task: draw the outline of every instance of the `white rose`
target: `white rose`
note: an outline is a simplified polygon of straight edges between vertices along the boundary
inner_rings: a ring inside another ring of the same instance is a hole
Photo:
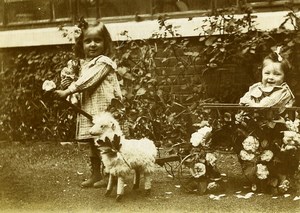
[[[249,161],[253,159],[255,156],[253,153],[248,153],[247,151],[243,150],[240,151],[240,156],[242,160],[246,161],[247,159]]]
[[[292,131],[284,131],[283,143],[287,145],[300,145],[300,134],[296,132]]]
[[[213,128],[205,126],[201,128],[196,132],[191,135],[190,143],[191,141],[192,145],[196,147],[200,145],[201,144],[203,146],[207,145],[206,143],[208,138],[211,133],[212,129]]]
[[[194,176],[192,177],[198,178],[205,175],[206,173],[206,168],[205,164],[201,163],[197,163],[193,166],[195,167],[190,169],[192,170],[190,170],[192,175]]]
[[[206,157],[206,161],[213,166],[217,165],[216,164],[217,159],[215,155],[211,153],[207,153],[205,159]]]
[[[201,139],[201,134],[200,134],[197,132],[196,132],[192,134],[191,137],[190,141],[194,147],[196,147],[200,145]]]
[[[244,149],[247,151],[250,151],[254,152],[258,149],[259,145],[259,144],[258,140],[254,137],[252,136],[248,136],[243,142],[242,144]]]
[[[283,147],[284,148],[280,150],[282,151],[295,150],[297,149],[296,146],[292,145],[287,145]]]
[[[215,182],[210,182],[209,184],[208,182],[207,188],[208,190],[212,190],[218,188],[219,185]]]
[[[295,140],[299,146],[300,144],[300,134],[298,132],[295,138]]]
[[[45,80],[42,86],[42,89],[45,91],[51,91],[55,89],[56,88],[56,84],[52,81],[48,80]]]
[[[290,120],[286,121],[286,127],[291,131],[297,132],[299,131],[298,127],[299,127],[300,120],[298,119],[296,119],[293,121]]]
[[[286,190],[287,192],[290,187],[290,182],[288,180],[284,180],[278,187],[282,190],[286,192]]]
[[[256,174],[259,179],[266,179],[268,177],[269,173],[267,166],[262,164],[257,164],[257,170]]]
[[[262,162],[263,161],[267,161],[268,162],[272,159],[274,154],[273,153],[271,150],[264,150],[260,157],[261,157]]]
[[[205,126],[203,127],[199,130],[198,130],[202,135],[202,139],[201,143],[203,146],[207,145],[208,140],[209,141],[208,139],[211,134],[212,130],[212,127]]]
[[[296,135],[297,133],[294,131],[283,131],[284,135],[284,138],[287,138],[290,139],[288,138],[293,139]]]

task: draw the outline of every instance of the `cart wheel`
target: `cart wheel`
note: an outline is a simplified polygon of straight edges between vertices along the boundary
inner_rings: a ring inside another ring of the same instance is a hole
[[[164,163],[164,168],[167,173],[174,179],[176,176],[175,174],[177,169],[179,168],[180,164],[180,162],[178,161],[174,161],[172,162],[168,162]]]
[[[200,195],[204,194],[205,193],[207,188],[208,182],[205,177],[202,177],[196,178],[193,176],[191,171],[194,166],[196,162],[196,155],[198,154],[189,154],[181,161],[179,166],[178,169],[178,179],[182,189],[189,193],[196,193]]]

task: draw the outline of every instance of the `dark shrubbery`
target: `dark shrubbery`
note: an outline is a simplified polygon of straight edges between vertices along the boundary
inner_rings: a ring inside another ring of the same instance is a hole
[[[57,49],[53,48],[48,50],[37,48],[33,51],[27,49],[16,51],[6,54],[10,57],[5,60],[5,68],[0,74],[1,101],[0,112],[0,124],[1,139],[5,139],[21,141],[40,140],[66,140],[72,138],[75,131],[74,120],[75,114],[64,107],[58,101],[52,100],[43,95],[42,84],[44,80],[56,78],[61,69],[72,56],[71,52],[67,50]]]
[[[175,36],[168,38],[159,34],[153,35],[155,39],[136,41],[130,40],[116,43],[116,60],[119,66],[118,71],[125,98],[122,105],[114,103],[111,109],[128,130],[126,134],[130,137],[141,137],[146,136],[158,142],[169,144],[188,140],[194,130],[193,124],[201,119],[201,111],[198,107],[199,103],[216,101],[221,102],[237,102],[239,97],[246,90],[248,85],[231,85],[235,74],[244,76],[239,81],[248,80],[243,84],[251,84],[259,79],[257,69],[265,53],[269,51],[273,46],[282,45],[284,52],[289,58],[294,66],[297,67],[300,55],[297,51],[300,42],[298,30],[299,21],[292,11],[287,17],[287,22],[293,18],[295,30],[286,30],[283,23],[279,28],[269,32],[261,32],[252,27],[254,21],[249,13],[238,20],[234,16],[218,15],[225,20],[220,26],[214,18],[208,17],[206,35],[198,38],[182,38],[174,32],[172,27],[165,22],[166,17],[159,17],[160,29],[164,29]],[[71,47],[67,46],[63,49],[50,47],[46,48],[35,48],[20,50],[13,50],[5,54],[5,69],[0,74],[0,139],[24,141],[47,140],[61,141],[66,140],[73,140],[75,132],[75,112],[67,108],[60,102],[44,95],[41,87],[44,80],[54,79],[69,59],[73,57]],[[293,79],[290,85],[292,89],[299,88],[298,83],[300,74],[298,68],[293,70]],[[232,77],[231,81],[217,82],[218,78],[224,74]],[[213,35],[212,31],[220,31],[220,35]],[[247,28],[247,32],[241,32]]]

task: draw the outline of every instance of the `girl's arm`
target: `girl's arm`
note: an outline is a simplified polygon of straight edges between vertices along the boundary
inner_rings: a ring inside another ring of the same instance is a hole
[[[68,89],[64,89],[66,90],[55,90],[54,92],[57,96],[61,98],[65,98],[69,95],[72,94],[70,90]]]
[[[95,65],[91,67],[84,71],[83,75],[80,76],[77,81],[72,83],[68,88],[68,91],[69,89],[71,93],[79,92],[87,89],[91,87],[96,85],[98,83],[103,80],[112,69],[113,68],[109,65],[104,63],[96,63]]]
[[[100,81],[104,79],[106,76],[112,69],[111,65],[101,62],[97,62],[87,69],[89,70],[84,70],[84,73],[74,82],[72,82],[68,88],[64,90],[56,90],[55,92],[59,97],[64,98],[71,94],[82,91],[91,87],[95,85]]]

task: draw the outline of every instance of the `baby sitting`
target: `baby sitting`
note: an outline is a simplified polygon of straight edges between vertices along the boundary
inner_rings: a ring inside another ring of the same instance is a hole
[[[235,142],[236,149],[244,173],[252,185],[251,189],[254,191],[259,190],[264,190],[275,195],[279,193],[286,193],[289,188],[290,181],[295,173],[298,169],[299,163],[296,144],[294,135],[298,135],[298,128],[294,132],[290,131],[286,123],[285,117],[283,113],[286,107],[291,107],[296,100],[285,80],[290,67],[289,62],[280,55],[280,47],[277,51],[270,54],[263,60],[262,77],[261,81],[250,86],[249,90],[240,100],[240,104],[252,107],[263,107],[260,109],[251,113],[243,111],[236,116],[236,123],[241,124],[239,127],[239,134],[238,138]]]
[[[250,86],[249,90],[240,100],[240,104],[248,106],[257,107],[279,107],[279,113],[283,112],[285,107],[291,107],[295,100],[295,98],[289,87],[285,82],[286,76],[290,66],[287,60],[282,58],[279,53],[280,49],[276,52],[272,53],[263,60],[262,78],[261,82],[256,83]]]

